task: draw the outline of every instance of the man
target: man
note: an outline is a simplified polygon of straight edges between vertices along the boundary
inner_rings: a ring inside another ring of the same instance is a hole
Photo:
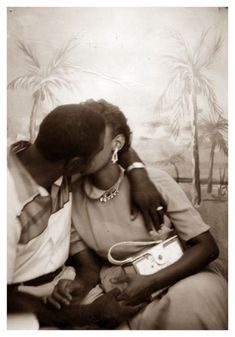
[[[73,174],[84,171],[92,159],[103,148],[105,123],[100,114],[93,111],[83,104],[72,104],[58,107],[48,114],[41,124],[35,143],[19,142],[13,145],[9,154],[8,167],[8,278],[8,312],[30,311],[36,314],[41,325],[51,325],[64,326],[95,324],[109,326],[120,322],[133,315],[139,310],[139,306],[123,305],[116,301],[117,289],[97,299],[91,297],[90,303],[81,304],[75,303],[71,306],[66,307],[66,303],[60,310],[56,310],[40,300],[49,296],[60,279],[74,279],[74,292],[80,298],[85,297],[98,282],[99,268],[90,252],[76,253],[76,232],[71,229],[71,205],[70,178]],[[155,211],[160,202],[157,192],[140,163],[135,162],[140,160],[134,151],[130,149],[129,153],[125,153],[121,159],[121,164],[128,169],[133,192],[132,195],[136,204],[143,210],[147,228],[151,229],[151,221],[159,228],[161,221]],[[70,267],[65,265],[69,255],[70,235],[73,235],[73,251],[70,252],[76,272]]]

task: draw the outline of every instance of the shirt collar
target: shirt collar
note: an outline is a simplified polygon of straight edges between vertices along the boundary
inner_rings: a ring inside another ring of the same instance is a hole
[[[24,150],[32,144],[27,141],[20,141],[11,145],[8,151],[8,167],[16,183],[15,185],[18,197],[22,207],[36,196],[40,195],[44,197],[49,195],[48,191],[43,187],[37,184],[22,164],[17,155],[17,154]],[[61,186],[64,177],[59,177],[54,183],[57,187]]]

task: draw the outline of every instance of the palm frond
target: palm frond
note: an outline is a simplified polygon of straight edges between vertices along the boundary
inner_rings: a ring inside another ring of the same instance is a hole
[[[29,45],[27,45],[23,42],[20,40],[19,39],[16,43],[18,47],[23,53],[27,61],[31,67],[36,73],[40,68],[40,64],[36,55],[32,50]]]
[[[207,140],[208,140],[212,143],[213,143],[218,147],[220,151],[223,151],[227,156],[228,154],[228,146],[226,136],[227,136],[228,126],[228,121],[226,118],[219,116],[216,121],[210,114],[207,114],[206,117],[203,117],[200,122],[199,126],[199,130],[201,131],[200,139]]]
[[[196,45],[195,50],[193,56],[193,64],[196,65],[197,65],[199,61],[202,56],[203,47],[207,36],[211,28],[210,27],[206,30],[202,31],[198,44]]]
[[[181,95],[176,101],[171,113],[172,117],[171,124],[170,123],[171,135],[176,139],[177,139],[179,135],[181,128],[183,124],[186,110],[185,109],[185,104],[184,100]]]
[[[228,155],[228,143],[224,141],[225,142],[220,143],[219,146],[219,150],[223,152],[227,157]]]
[[[73,43],[78,40],[75,38],[71,38],[57,51],[49,63],[47,68],[48,74],[50,74],[56,71],[59,67],[64,66],[62,67],[66,66],[64,65],[72,49],[76,47],[76,43]]]
[[[217,38],[210,51],[204,58],[204,60],[202,57],[198,63],[197,67],[201,69],[202,68],[208,68],[212,65],[219,53],[222,47],[224,41],[221,35],[218,37]]]
[[[156,105],[156,110],[157,112],[166,111],[170,109],[174,106],[177,99],[181,99],[179,97],[179,91],[181,80],[181,74],[179,73],[175,73],[170,79],[167,84],[162,94],[159,98]]]
[[[43,92],[44,99],[50,104],[52,108],[54,108],[56,104],[57,105],[58,105],[58,101],[59,102],[56,96],[53,92],[48,85],[45,85],[41,87],[41,92]]]
[[[54,86],[54,88],[59,89],[66,89],[73,90],[77,88],[74,82],[70,81],[64,77],[60,76],[49,76],[51,77],[47,77],[41,81],[40,85],[42,86],[46,85],[50,86]]]
[[[206,76],[201,75],[198,79],[203,94],[207,99],[209,106],[211,115],[212,114],[213,114],[218,117],[223,115],[223,110],[218,103],[217,100],[214,90],[211,84],[211,83]]]
[[[29,75],[24,75],[16,78],[9,83],[7,87],[9,89],[17,89],[21,88],[24,89],[33,88],[38,85],[40,81],[38,77],[37,76]]]
[[[74,64],[67,62],[65,62],[63,63],[52,72],[51,74],[57,75],[66,76],[72,72],[76,71],[77,70],[77,66]]]
[[[193,58],[191,48],[187,43],[183,37],[179,32],[175,31],[170,31],[169,34],[172,39],[174,39],[183,50],[187,59],[188,62],[191,66],[193,63]]]

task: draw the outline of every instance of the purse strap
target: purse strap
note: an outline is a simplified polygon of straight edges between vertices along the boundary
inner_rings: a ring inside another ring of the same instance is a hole
[[[122,260],[114,259],[116,258],[112,257],[112,250],[117,247],[122,245],[131,246],[131,245],[147,247],[148,246],[158,244],[164,241],[162,240],[157,240],[153,241],[126,241],[117,243],[110,247],[109,251],[108,252],[108,261],[113,264],[116,265],[121,265],[127,263],[131,263],[136,260],[139,256],[138,254]]]

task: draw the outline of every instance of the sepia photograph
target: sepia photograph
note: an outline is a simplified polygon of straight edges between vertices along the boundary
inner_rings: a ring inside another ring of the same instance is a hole
[[[230,7],[209,7],[102,6],[53,7],[6,6],[7,42],[7,81],[5,90],[7,98],[6,114],[7,124],[7,223],[6,238],[7,330],[228,330],[228,179],[228,18]]]

